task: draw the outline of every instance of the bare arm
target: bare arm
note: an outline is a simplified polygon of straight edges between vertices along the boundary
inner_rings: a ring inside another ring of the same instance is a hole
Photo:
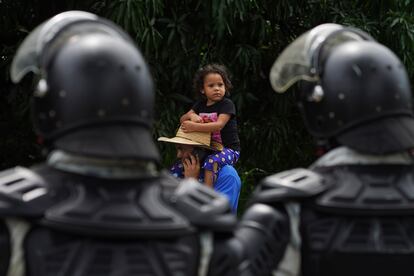
[[[183,121],[182,124],[182,128],[184,132],[192,132],[196,131],[205,132],[209,132],[220,131],[227,123],[230,120],[231,116],[230,114],[220,114],[217,121],[215,122],[203,123],[198,123],[190,121]]]
[[[189,110],[189,111],[180,117],[180,124],[181,124],[185,121],[201,122],[202,122],[202,118],[196,114],[194,110],[192,109]]]

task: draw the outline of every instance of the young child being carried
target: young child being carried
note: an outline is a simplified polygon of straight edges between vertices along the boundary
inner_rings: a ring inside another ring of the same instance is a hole
[[[204,179],[205,184],[212,187],[217,177],[218,170],[225,165],[233,165],[238,161],[240,153],[240,141],[238,135],[237,122],[235,117],[236,112],[234,103],[227,97],[232,86],[229,75],[225,66],[217,64],[209,64],[199,69],[196,73],[193,82],[193,87],[196,93],[201,95],[201,99],[196,102],[189,111],[179,118],[183,132],[191,132],[196,131],[212,133],[212,143],[219,143],[224,146],[223,150],[218,153],[210,155],[206,158],[203,166],[205,174]]]

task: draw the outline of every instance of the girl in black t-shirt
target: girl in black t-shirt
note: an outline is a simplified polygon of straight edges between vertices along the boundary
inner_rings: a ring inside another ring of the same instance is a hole
[[[233,102],[227,97],[232,86],[227,70],[223,65],[213,64],[209,64],[199,69],[195,75],[193,85],[196,92],[201,93],[202,99],[198,100],[189,111],[180,118],[181,126],[184,132],[192,132],[196,131],[205,132],[211,132],[212,143],[218,143],[224,146],[221,152],[208,156],[205,160],[203,167],[205,172],[204,181],[208,186],[212,187],[217,177],[218,171],[225,165],[234,165],[238,160],[240,153],[240,141],[238,135],[235,106]]]

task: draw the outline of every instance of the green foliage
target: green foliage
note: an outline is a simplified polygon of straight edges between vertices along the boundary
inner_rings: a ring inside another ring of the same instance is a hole
[[[191,87],[192,77],[199,66],[212,62],[224,63],[233,75],[234,88],[231,96],[237,107],[242,150],[241,158],[237,166],[243,181],[242,201],[246,198],[260,178],[268,174],[292,167],[308,165],[314,158],[312,154],[312,139],[306,132],[295,105],[293,94],[279,95],[271,90],[268,79],[268,73],[273,62],[287,44],[306,30],[321,23],[331,22],[354,26],[367,31],[380,42],[392,48],[401,58],[406,65],[412,80],[414,71],[414,17],[412,1],[381,1],[285,0],[276,1],[264,0],[138,0],[38,1],[8,0],[0,2],[1,17],[0,26],[1,33],[0,76],[4,83],[1,87],[0,101],[0,125],[4,130],[0,139],[3,153],[1,167],[30,163],[40,156],[28,119],[27,105],[30,82],[18,87],[9,84],[8,69],[13,53],[24,36],[38,24],[52,15],[65,10],[76,9],[91,11],[116,22],[129,32],[143,52],[151,68],[157,87],[157,99],[154,137],[173,135],[178,125],[179,116],[188,110],[194,97]],[[170,145],[159,144],[166,167],[174,158],[174,150]],[[27,156],[28,152],[35,157],[31,159]]]

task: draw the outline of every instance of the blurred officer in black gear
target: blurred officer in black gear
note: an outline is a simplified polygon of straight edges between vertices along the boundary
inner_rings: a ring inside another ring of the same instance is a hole
[[[298,101],[307,129],[328,151],[308,169],[295,169],[275,174],[264,179],[252,197],[250,208],[265,205],[272,208],[263,211],[262,215],[274,213],[284,218],[279,220],[279,231],[273,232],[273,237],[278,237],[278,246],[284,251],[279,257],[261,266],[269,269],[263,275],[315,275],[323,276],[361,275],[413,275],[414,245],[414,169],[411,151],[414,146],[414,124],[410,84],[405,67],[394,53],[360,30],[333,24],[323,24],[312,29],[298,38],[284,50],[273,65],[270,76],[272,86],[278,92],[285,92],[294,82],[299,82]],[[270,250],[268,244],[262,244],[263,251]]]
[[[93,14],[77,11],[71,11],[57,15],[36,28],[24,41],[13,60],[11,75],[14,82],[19,82],[27,72],[34,72],[38,78],[32,101],[33,120],[37,133],[44,141],[49,152],[47,162],[29,169],[17,167],[0,173],[0,275],[20,276],[73,275],[213,275],[209,268],[217,258],[213,250],[225,238],[232,234],[235,218],[230,212],[227,200],[210,189],[190,180],[180,183],[166,172],[157,170],[159,155],[151,137],[154,97],[152,78],[143,57],[127,34],[112,23]]]

